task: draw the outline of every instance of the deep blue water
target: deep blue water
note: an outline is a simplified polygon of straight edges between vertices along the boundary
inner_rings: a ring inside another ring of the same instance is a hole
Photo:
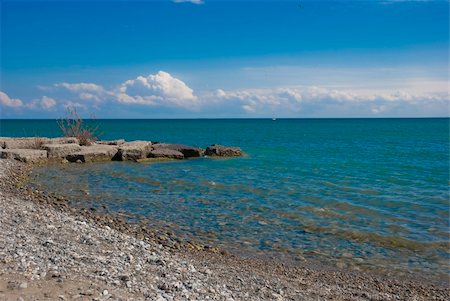
[[[247,157],[230,159],[213,159],[205,158],[165,163],[112,163],[60,166],[45,166],[36,168],[33,183],[45,189],[67,195],[87,206],[107,205],[112,210],[121,210],[146,217],[152,223],[165,225],[180,235],[236,250],[262,253],[281,258],[313,258],[356,269],[373,268],[385,268],[445,275],[449,272],[449,119],[379,119],[239,120],[98,120],[104,139],[146,140],[183,143],[203,147],[215,143],[239,146],[246,152]],[[56,121],[19,120],[1,120],[0,136],[60,136]]]

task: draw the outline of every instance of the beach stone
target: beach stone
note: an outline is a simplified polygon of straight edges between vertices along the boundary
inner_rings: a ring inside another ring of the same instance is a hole
[[[47,144],[42,147],[45,150],[47,150],[48,156],[48,158],[53,159],[59,159],[64,158],[68,155],[71,154],[78,152],[82,150],[82,147],[77,144],[72,143],[68,144]]]
[[[228,147],[220,145],[215,144],[210,146],[206,147],[205,155],[210,156],[229,157],[242,156],[243,154],[242,150],[238,147]]]
[[[117,154],[114,156],[114,160],[122,161],[127,160],[136,161],[147,158],[148,155],[152,148],[151,142],[147,141],[134,141],[130,142],[126,142],[119,146]]]
[[[180,151],[170,149],[162,148],[158,148],[150,151],[148,157],[155,158],[163,158],[180,159],[184,159],[184,157],[183,153],[179,152]]]
[[[185,145],[181,144],[160,143],[159,143],[153,145],[153,149],[155,150],[162,149],[168,149],[172,150],[177,151],[183,154],[185,158],[198,157],[202,156],[204,151],[200,148]]]
[[[0,146],[5,149],[40,149],[40,147],[44,144],[45,144],[50,140],[47,138],[41,137],[37,137],[15,138],[7,138],[5,137],[0,139]]]
[[[47,161],[47,151],[45,150],[23,149],[4,149],[0,151],[0,158],[7,159],[14,159],[22,162],[29,163],[38,163]]]
[[[111,161],[113,157],[117,154],[118,149],[117,146],[111,145],[94,145],[90,146],[81,146],[81,151],[71,154],[67,155],[66,158],[69,162],[77,162],[78,160],[82,162],[94,162],[107,161]]]

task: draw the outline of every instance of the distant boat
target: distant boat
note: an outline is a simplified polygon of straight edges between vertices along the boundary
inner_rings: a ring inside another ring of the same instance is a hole
[[[274,117],[271,119],[274,121],[276,121],[276,118]]]

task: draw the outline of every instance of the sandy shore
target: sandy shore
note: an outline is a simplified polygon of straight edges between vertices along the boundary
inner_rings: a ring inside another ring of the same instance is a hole
[[[450,289],[446,283],[438,284],[418,279],[397,279],[380,275],[349,272],[310,267],[291,267],[261,260],[252,260],[222,254],[214,249],[176,243],[176,239],[166,238],[107,216],[99,216],[89,211],[70,208],[65,200],[53,198],[41,193],[34,193],[21,184],[28,171],[27,165],[9,160],[0,160],[0,300],[7,300],[450,300]]]

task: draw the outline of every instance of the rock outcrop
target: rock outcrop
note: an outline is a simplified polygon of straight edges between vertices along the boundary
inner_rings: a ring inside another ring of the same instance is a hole
[[[228,157],[234,157],[243,156],[243,154],[242,150],[238,147],[228,147],[220,145],[215,144],[210,146],[206,147],[205,155],[209,156]]]

